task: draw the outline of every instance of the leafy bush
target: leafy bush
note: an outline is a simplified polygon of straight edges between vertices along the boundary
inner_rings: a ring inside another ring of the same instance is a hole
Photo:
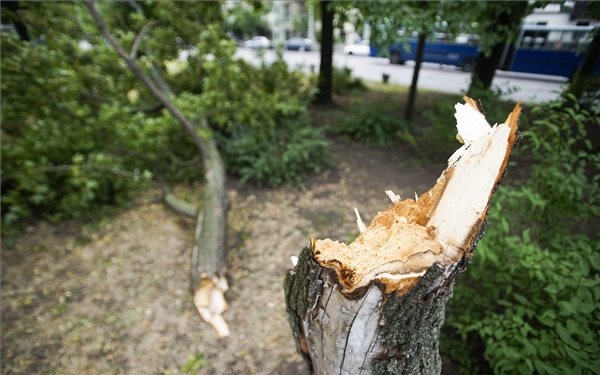
[[[22,14],[32,35],[44,35],[40,43],[21,42],[16,36],[2,32],[2,217],[4,234],[20,220],[32,216],[57,220],[85,215],[104,206],[128,201],[139,187],[146,187],[152,177],[163,184],[203,179],[201,161],[192,140],[117,58],[90,23],[88,14],[80,3],[62,3],[27,4]],[[224,35],[218,24],[196,23],[195,13],[210,19],[216,3],[193,3],[199,10],[207,8],[209,12],[188,12],[189,5],[174,6],[166,1],[145,5],[145,17],[131,7],[116,3],[100,4],[113,31],[126,48],[130,48],[141,29],[150,24],[147,37],[138,40],[139,63],[143,69],[169,91],[176,105],[189,117],[197,121],[207,120],[214,131],[204,132],[203,137],[217,137],[231,172],[240,174],[245,180],[254,180],[267,184],[298,182],[308,174],[327,167],[324,137],[312,128],[305,107],[315,91],[311,82],[298,72],[290,72],[281,55],[276,62],[255,67],[235,58],[235,44]],[[176,61],[178,49],[190,50],[193,45],[195,50],[186,61]],[[92,45],[92,51],[80,50],[76,44],[83,35]],[[177,22],[150,22],[149,17],[163,19],[177,18]]]
[[[307,78],[299,72],[290,70],[279,51],[276,59],[271,65],[263,61],[260,66],[255,67],[234,58],[234,48],[229,56],[222,56],[205,64],[207,76],[204,82],[204,95],[198,98],[197,105],[188,106],[191,112],[201,110],[207,117],[216,132],[229,172],[239,175],[242,180],[273,186],[299,183],[309,174],[321,171],[329,166],[330,162],[326,150],[327,144],[323,135],[313,127],[308,116],[307,107],[315,89]]]
[[[344,118],[337,126],[335,130],[338,134],[346,135],[352,139],[365,144],[384,145],[388,144],[394,139],[401,130],[403,123],[397,116],[393,115],[389,105],[382,103],[378,103],[367,105],[364,103],[352,102],[351,105],[350,115]]]
[[[590,151],[592,146],[586,137],[585,125],[600,126],[599,113],[587,112],[579,108],[573,97],[534,108],[531,127],[523,131],[523,146],[535,161],[529,179],[523,186],[503,186],[497,191],[488,216],[489,227],[479,245],[472,265],[457,285],[455,296],[449,305],[447,324],[454,336],[442,340],[442,348],[465,366],[466,373],[482,373],[484,369],[467,351],[471,343],[479,341],[483,344],[484,356],[494,374],[596,374],[600,366],[600,257],[597,227],[600,210],[600,155]],[[463,341],[449,341],[458,337]]]
[[[366,90],[366,86],[360,78],[352,76],[352,70],[346,66],[341,68],[334,66],[332,72],[332,87],[334,92],[339,94],[356,90]]]
[[[90,55],[70,55],[69,45],[57,44],[53,41],[38,45],[21,41],[11,34],[3,34],[2,59],[2,122],[3,126],[2,149],[2,196],[3,234],[20,219],[33,216],[54,220],[85,216],[103,206],[127,202],[138,187],[147,187],[152,175],[162,176],[167,181],[181,181],[185,179],[196,179],[202,176],[200,168],[184,168],[181,164],[196,155],[194,145],[167,113],[146,114],[124,100],[124,94],[135,82],[123,69],[114,68],[113,63],[102,66],[86,63]],[[114,53],[105,46],[97,46],[94,52],[95,57],[101,61]]]
[[[242,181],[253,181],[272,186],[278,186],[284,184],[293,184],[301,182],[306,175],[322,171],[330,164],[326,154],[327,143],[321,133],[312,126],[306,110],[302,110],[293,115],[286,115],[282,121],[268,133],[263,130],[259,133],[246,126],[239,126],[226,143],[225,153],[228,167],[241,176]]]
[[[127,180],[103,172],[122,169],[122,163],[102,150],[107,140],[116,138],[117,129],[94,121],[93,113],[99,111],[96,105],[80,99],[81,76],[65,63],[64,54],[49,50],[45,45],[34,46],[22,43],[11,35],[3,35],[2,52],[2,108],[3,137],[2,144],[2,179],[3,191],[2,204],[4,224],[11,225],[18,219],[36,213],[43,213],[48,217],[58,219],[84,213],[92,202],[115,203],[123,192],[131,189],[131,185]],[[24,84],[33,78],[32,84]]]

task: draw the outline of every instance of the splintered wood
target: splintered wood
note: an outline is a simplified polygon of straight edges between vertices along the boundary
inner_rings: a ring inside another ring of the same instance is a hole
[[[309,365],[313,375],[383,375],[408,374],[439,375],[443,366],[439,352],[439,338],[445,315],[445,306],[452,294],[453,282],[457,274],[465,269],[482,229],[491,196],[505,170],[510,152],[515,141],[520,105],[516,106],[504,124],[490,126],[474,101],[465,97],[466,104],[456,104],[457,138],[464,144],[449,158],[448,165],[432,188],[420,196],[404,200],[392,191],[385,192],[392,202],[391,208],[377,214],[369,225],[365,225],[357,209],[355,213],[360,236],[349,245],[330,240],[311,240],[311,246],[303,250],[298,258],[291,259],[295,266],[287,272],[284,286],[288,315],[298,349]]]
[[[464,144],[448,159],[448,166],[431,189],[415,199],[400,200],[399,196],[390,191],[386,192],[394,204],[391,208],[377,214],[366,229],[356,209],[357,222],[361,233],[357,239],[349,245],[328,239],[311,241],[312,253],[317,262],[323,267],[333,270],[344,294],[350,295],[374,282],[383,286],[385,293],[397,292],[402,294],[409,290],[431,265],[437,263],[450,268],[464,257],[469,256],[475,242],[482,229],[491,196],[505,170],[510,152],[515,141],[519,114],[522,108],[518,104],[504,123],[490,126],[472,98],[464,97],[466,104],[456,104],[457,139]]]

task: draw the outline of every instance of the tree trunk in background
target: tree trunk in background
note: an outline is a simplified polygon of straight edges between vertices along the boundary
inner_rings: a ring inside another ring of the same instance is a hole
[[[28,32],[27,27],[22,21],[21,15],[19,14],[20,8],[18,1],[10,1],[4,0],[0,2],[0,7],[6,9],[13,13],[12,15],[13,19],[12,19],[15,30],[19,36],[22,41],[30,41],[30,37]]]
[[[202,159],[205,177],[202,211],[198,215],[194,246],[192,253],[192,262],[190,274],[191,288],[194,298],[194,303],[202,318],[216,329],[219,336],[223,337],[229,335],[229,329],[221,314],[227,307],[224,297],[227,286],[224,271],[226,221],[225,168],[210,128],[206,122],[194,123],[175,107],[164,91],[142,70],[133,57],[128,54],[112,35],[98,10],[96,9],[92,0],[85,0],[85,4],[97,27],[114,51],[123,59],[130,71],[147,87],[150,92],[170,113],[184,128],[193,140]],[[209,134],[202,137],[199,134],[198,129],[202,129],[202,134]]]
[[[489,56],[480,51],[476,60],[469,89],[469,94],[472,95],[475,89],[489,89],[495,76],[495,72],[500,62],[505,45],[502,42],[493,46],[491,53]]]
[[[590,82],[594,82],[595,87],[597,90],[598,78],[593,78],[593,73],[594,67],[600,59],[600,26],[594,30],[592,40],[588,46],[584,60],[576,72],[568,88],[567,92],[572,94],[579,99],[580,99],[586,88]]]
[[[412,80],[409,92],[409,95],[405,111],[405,119],[410,121],[413,117],[415,103],[418,85],[418,79],[420,71],[422,64],[427,34],[423,33],[419,33],[418,42],[415,60],[415,67],[414,67]]]
[[[490,128],[473,100],[466,98],[468,105],[457,105],[458,132],[465,145],[452,155],[445,170],[433,188],[416,199],[402,200],[391,191],[386,192],[394,204],[391,208],[378,214],[366,229],[357,212],[357,220],[361,234],[350,246],[331,240],[311,240],[310,246],[302,251],[294,267],[288,271],[284,285],[288,316],[299,351],[310,366],[313,375],[441,374],[441,361],[438,348],[440,331],[444,321],[445,305],[451,295],[455,276],[467,267],[477,242],[482,235],[489,200],[507,166],[509,154],[515,141],[520,105],[516,106],[504,124]]]
[[[472,75],[470,87],[468,92],[470,96],[476,89],[490,89],[496,70],[500,63],[504,49],[508,40],[504,39],[496,42],[491,48],[490,54],[488,55],[481,51],[479,52]],[[489,18],[497,21],[488,28],[486,35],[503,34],[503,30],[518,30],[521,21],[525,14],[528,4],[526,1],[517,1],[513,2],[497,2],[497,6],[490,7],[490,11]]]
[[[327,105],[332,103],[332,91],[333,47],[333,17],[334,19],[333,5],[331,1],[321,1],[321,18],[322,22],[321,37],[320,66],[319,70],[318,89],[316,100],[317,104]]]

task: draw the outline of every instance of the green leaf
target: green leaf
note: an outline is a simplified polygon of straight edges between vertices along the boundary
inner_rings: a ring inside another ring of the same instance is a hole
[[[563,300],[558,302],[558,304],[561,309],[560,315],[567,316],[569,316],[577,314],[577,311],[573,305],[568,301]]]
[[[567,345],[571,347],[571,348],[578,349],[580,348],[580,344],[571,337],[571,334],[568,329],[561,324],[560,323],[556,325],[556,331],[561,340]]]

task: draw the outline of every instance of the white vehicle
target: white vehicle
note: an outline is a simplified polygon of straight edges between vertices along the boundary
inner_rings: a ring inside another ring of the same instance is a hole
[[[247,48],[254,49],[266,49],[270,48],[271,43],[269,39],[263,36],[256,36],[251,39],[244,42],[244,46]]]
[[[364,40],[354,44],[346,45],[344,48],[344,54],[351,55],[356,55],[369,56],[370,54],[370,45],[368,40]]]

